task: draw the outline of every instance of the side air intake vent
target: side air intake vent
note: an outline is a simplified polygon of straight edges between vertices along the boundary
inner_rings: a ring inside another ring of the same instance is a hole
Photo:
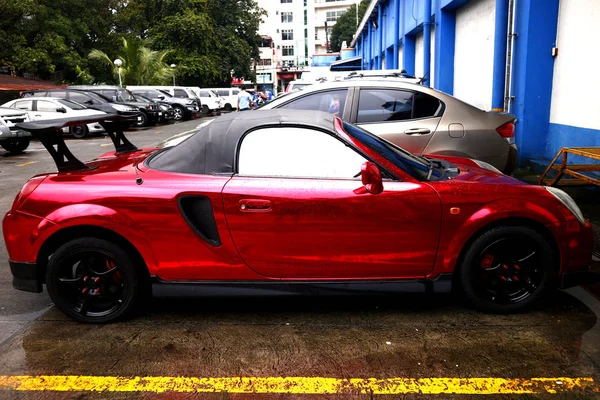
[[[178,201],[179,208],[185,220],[196,233],[206,242],[214,246],[220,246],[221,244],[210,200],[207,196],[181,196]]]

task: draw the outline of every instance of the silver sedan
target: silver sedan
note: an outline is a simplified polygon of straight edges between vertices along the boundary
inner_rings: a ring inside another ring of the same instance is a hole
[[[329,83],[315,84],[298,91],[292,92],[263,105],[260,109],[272,109],[276,108],[326,111],[339,116],[344,120],[355,124],[407,150],[417,154],[458,156],[479,160],[492,165],[506,174],[510,174],[516,166],[517,151],[514,142],[514,116],[510,114],[483,111],[445,93],[402,79],[391,79],[351,79]]]

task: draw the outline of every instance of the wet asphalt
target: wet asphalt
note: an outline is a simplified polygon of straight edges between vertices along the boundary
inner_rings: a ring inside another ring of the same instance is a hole
[[[16,291],[12,287],[4,242],[0,246],[0,375],[82,375],[103,376],[282,377],[384,378],[474,377],[522,378],[547,377],[593,377],[598,383],[600,368],[600,300],[583,288],[558,291],[541,307],[526,313],[514,315],[489,315],[472,310],[459,295],[405,295],[399,296],[196,299],[152,299],[135,319],[108,325],[87,325],[74,322],[55,309],[46,293],[36,294]],[[19,392],[0,389],[0,398],[92,399],[267,398],[376,398],[371,394],[324,395],[262,394],[95,393],[89,392]],[[35,141],[23,155],[11,156],[0,149],[0,213],[4,215],[24,182],[33,175],[55,169],[53,162],[41,145]],[[202,121],[197,120],[128,132],[131,141],[140,147],[150,146],[167,137],[193,128]],[[80,159],[90,159],[112,149],[109,139],[99,136],[81,140],[68,140],[69,147]],[[594,398],[599,394],[575,390],[552,398]],[[389,398],[422,398],[426,395],[395,395]],[[512,396],[487,396],[487,398],[512,398]],[[446,395],[438,398],[464,398]]]

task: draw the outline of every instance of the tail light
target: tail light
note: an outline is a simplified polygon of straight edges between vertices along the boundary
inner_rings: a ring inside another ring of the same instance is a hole
[[[40,176],[35,176],[25,183],[21,190],[17,196],[14,201],[11,210],[16,211],[20,207],[31,194],[41,183],[45,179],[47,175],[42,175]]]
[[[511,144],[514,143],[514,135],[515,127],[514,123],[510,122],[507,122],[497,128],[496,129],[497,133],[504,138]]]

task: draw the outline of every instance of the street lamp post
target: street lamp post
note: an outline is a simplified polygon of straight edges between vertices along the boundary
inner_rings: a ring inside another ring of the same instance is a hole
[[[122,60],[118,58],[116,59],[115,59],[113,63],[118,69],[119,82],[119,86],[122,87],[122,81],[121,72]]]
[[[175,77],[175,72],[173,75],[173,86],[176,86]],[[176,64],[171,64],[170,67],[172,68],[176,68]]]

